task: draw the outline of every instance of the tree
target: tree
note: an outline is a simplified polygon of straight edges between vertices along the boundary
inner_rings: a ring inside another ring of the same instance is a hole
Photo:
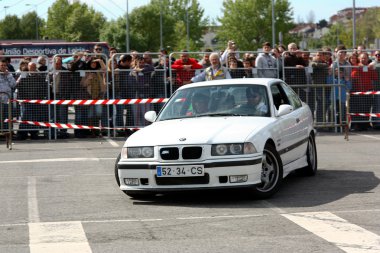
[[[177,24],[175,24],[176,30],[176,36],[182,40],[185,38],[187,39],[187,24],[189,27],[189,47],[183,45],[183,42],[180,42],[176,45],[174,45],[174,49],[178,51],[183,49],[187,49],[191,51],[198,51],[204,45],[200,40],[203,34],[204,29],[207,25],[209,21],[208,18],[203,18],[204,14],[204,9],[200,7],[200,6],[197,0],[172,0],[171,8],[171,12],[175,20],[177,20]],[[181,25],[185,25],[185,30],[181,29]]]
[[[67,19],[65,34],[65,39],[69,41],[98,41],[100,36],[100,31],[105,22],[105,19],[103,15],[97,12],[93,8],[89,8],[86,4],[81,5],[77,3],[72,7],[74,7],[71,15]]]
[[[342,23],[338,23],[330,27],[329,33],[325,35],[322,39],[323,44],[324,46],[328,46],[332,48],[334,48],[339,44],[343,44],[348,48],[352,47],[352,31],[351,29],[347,29]]]
[[[162,12],[163,32],[163,46],[171,48],[176,51],[186,48],[187,40],[187,19],[189,23],[190,50],[199,50],[202,46],[201,38],[203,30],[203,26],[207,24],[208,20],[203,18],[203,14],[204,10],[200,7],[197,0],[191,0],[187,13],[189,18],[186,17],[187,0],[153,0],[148,4],[134,9],[129,15],[130,48],[139,51],[158,51],[160,47],[160,15]],[[126,43],[126,20],[123,16],[115,21],[108,22],[101,33],[101,39],[107,41],[112,45],[124,50]]]
[[[357,20],[356,28],[357,32],[357,43],[355,44],[367,44],[367,47],[369,42],[373,42],[375,38],[380,38],[380,7],[369,9],[364,13],[363,17]]]
[[[98,41],[99,39],[100,31],[106,21],[104,16],[100,12],[96,12],[93,8],[89,8],[86,4],[82,4],[77,2],[70,4],[68,0],[57,0],[48,10],[48,14],[47,27],[44,34],[51,39],[64,39],[68,41]]]
[[[223,0],[223,9],[224,15],[219,19],[221,26],[217,33],[222,42],[226,43],[228,40],[232,39],[239,44],[239,50],[256,50],[257,48],[261,48],[262,43],[266,41],[272,41],[272,33],[270,32],[272,29],[272,10],[271,1],[263,0]],[[292,13],[289,2],[286,0],[277,0],[275,3],[276,24],[275,25],[276,32],[281,32],[285,35],[287,35],[289,30],[293,27],[292,21]],[[287,40],[287,36],[283,39]]]
[[[169,1],[167,0],[161,5],[159,0],[156,0],[147,5],[136,8],[129,15],[129,28],[130,48],[139,51],[144,51],[148,50],[153,51],[158,51],[160,47],[160,15],[162,11],[163,33],[163,44],[168,45],[172,43],[174,39],[174,27],[175,21],[169,11]],[[114,21],[108,22],[105,26],[100,35],[101,39],[107,41],[112,45],[123,50],[126,49],[126,17],[121,17]]]
[[[106,41],[111,45],[123,51],[126,51],[126,19],[121,17],[114,21],[107,22],[103,28],[100,32],[100,40],[102,41]]]
[[[324,19],[323,19],[319,21],[318,24],[319,28],[323,28],[328,26],[328,22]]]
[[[357,20],[356,25],[356,44],[367,44],[375,39],[380,37],[380,15],[379,8],[374,8],[368,10],[362,17]],[[344,44],[348,48],[353,48],[353,43],[352,39],[353,35],[353,30],[352,23],[350,22],[344,25],[342,23],[338,23],[330,27],[329,33],[322,38],[324,45],[328,45],[334,47],[339,43]]]
[[[62,39],[64,38],[64,34],[66,30],[66,21],[71,12],[71,6],[68,0],[58,0],[52,4],[52,6],[48,8],[48,17],[46,25],[45,36],[46,36],[50,39]]]
[[[45,21],[43,19],[39,18],[36,12],[32,11],[27,13],[21,17],[20,22],[20,26],[22,37],[22,39],[37,39],[41,38],[41,29],[44,25]],[[37,33],[38,34],[38,38],[36,38]],[[36,32],[36,29],[38,29],[38,32]]]
[[[7,39],[22,39],[22,32],[20,32],[20,19],[15,15],[7,15],[0,23],[0,38]]]

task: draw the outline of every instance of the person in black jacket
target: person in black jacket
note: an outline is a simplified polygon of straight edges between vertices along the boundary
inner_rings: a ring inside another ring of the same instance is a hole
[[[304,62],[303,58],[298,56],[297,54],[298,48],[296,44],[291,42],[288,46],[288,54],[285,56],[284,60],[285,74],[285,80],[290,86],[295,85],[305,85],[307,84],[305,68],[306,67],[306,63]],[[306,101],[306,92],[304,91],[305,87],[301,87],[297,89],[295,89],[300,97],[302,101]]]
[[[48,98],[49,87],[48,86],[45,75],[37,72],[37,67],[34,62],[30,62],[28,65],[29,72],[25,78],[21,78],[17,86],[19,99],[35,99],[44,100]],[[48,122],[48,105],[41,104],[25,103],[23,106],[23,110],[21,116],[21,120],[26,121]],[[24,141],[28,136],[29,132],[31,139],[38,139],[39,130],[41,127],[33,125],[25,124],[20,124],[19,129],[17,133],[17,138]]]

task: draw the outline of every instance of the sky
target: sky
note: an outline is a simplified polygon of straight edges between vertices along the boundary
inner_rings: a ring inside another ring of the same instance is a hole
[[[315,14],[315,22],[324,19],[329,20],[329,17],[335,14],[340,10],[346,8],[352,8],[354,1],[356,7],[367,7],[380,6],[380,0],[293,0],[289,0],[294,13],[293,18],[296,21],[302,20],[306,22],[311,10]],[[21,16],[36,9],[39,16],[46,19],[48,7],[52,5],[56,0],[0,0],[0,19],[3,19],[5,15],[16,15]],[[125,15],[127,3],[128,1],[128,8],[130,13],[134,8],[147,4],[151,1],[149,0],[80,0],[92,6],[98,11],[102,12],[106,16],[108,20],[116,19],[120,16]],[[205,11],[205,16],[215,19],[221,15],[222,0],[197,0]]]

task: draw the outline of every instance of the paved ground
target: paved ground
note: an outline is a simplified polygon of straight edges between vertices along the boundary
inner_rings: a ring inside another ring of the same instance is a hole
[[[271,199],[265,201],[248,199],[238,192],[218,192],[181,194],[162,196],[145,201],[137,201],[129,198],[118,190],[114,178],[113,169],[114,161],[121,148],[122,140],[99,139],[50,141],[31,141],[15,142],[13,150],[7,150],[2,139],[0,150],[0,253],[35,252],[41,253],[62,252],[98,253],[111,252],[255,252],[380,252],[380,132],[351,134],[348,142],[341,135],[319,134],[317,141],[319,172],[316,177],[306,178],[292,175],[287,178],[280,192]]]

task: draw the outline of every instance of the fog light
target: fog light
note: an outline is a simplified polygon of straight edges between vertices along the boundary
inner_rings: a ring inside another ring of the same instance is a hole
[[[242,183],[247,181],[248,179],[248,175],[236,175],[232,176],[229,176],[229,179],[230,183]]]
[[[124,182],[126,185],[133,186],[138,186],[139,184],[139,179],[137,178],[124,178]]]

